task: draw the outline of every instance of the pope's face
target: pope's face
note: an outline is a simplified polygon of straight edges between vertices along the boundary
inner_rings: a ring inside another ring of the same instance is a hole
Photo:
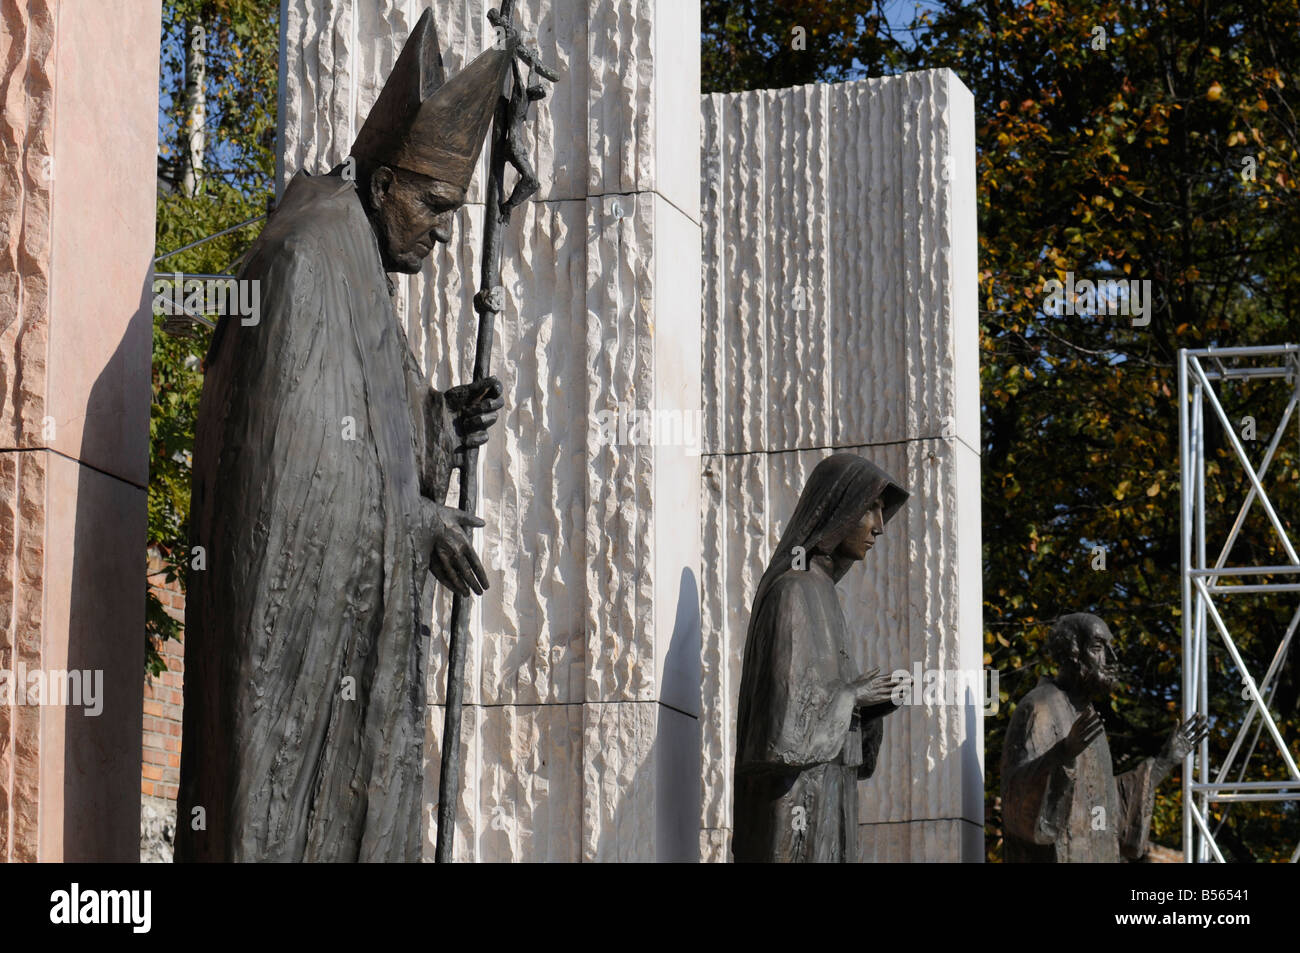
[[[884,525],[883,507],[881,500],[877,499],[869,508],[857,524],[848,531],[836,550],[836,554],[854,560],[861,560],[874,545],[876,537],[883,533]]]
[[[373,219],[386,271],[415,274],[437,242],[447,243],[451,238],[454,213],[465,202],[464,190],[444,182],[399,168],[380,167],[371,175],[370,194]]]

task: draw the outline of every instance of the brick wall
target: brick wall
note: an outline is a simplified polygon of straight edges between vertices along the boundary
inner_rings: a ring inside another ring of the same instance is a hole
[[[182,715],[183,642],[168,639],[160,649],[168,670],[155,678],[145,677],[143,711],[142,766],[141,793],[175,802],[179,780]],[[161,562],[151,553],[148,566],[150,587],[170,616],[184,622],[184,598],[178,582],[166,583]]]

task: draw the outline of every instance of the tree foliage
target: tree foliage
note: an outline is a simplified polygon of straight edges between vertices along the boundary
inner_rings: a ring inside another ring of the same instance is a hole
[[[1068,611],[1096,611],[1116,632],[1124,687],[1103,714],[1115,754],[1154,755],[1176,721],[1181,693],[1180,495],[1176,354],[1179,348],[1281,343],[1297,338],[1297,194],[1300,15],[1293,1],[1134,3],[1093,0],[963,3],[946,0],[921,9],[903,52],[847,43],[832,29],[826,51],[806,60],[781,42],[807,5],[706,3],[704,86],[715,91],[884,74],[903,68],[951,67],[975,94],[980,260],[985,662],[1001,672],[1002,710],[985,724],[990,856],[1001,855],[997,799],[1002,738],[1015,702],[1048,670],[1041,651],[1050,621]],[[1066,316],[1045,307],[1046,283],[1072,272],[1078,278],[1150,281],[1153,305],[1146,327],[1121,316]],[[1286,858],[1293,846],[1298,816],[1289,808],[1241,805],[1215,814],[1225,843],[1238,860]],[[1264,672],[1294,609],[1236,595],[1227,611],[1253,675]],[[1208,528],[1209,539],[1222,540],[1249,486],[1220,429],[1210,428],[1209,498],[1225,510]],[[1213,749],[1222,758],[1243,708],[1240,674],[1221,650],[1211,649]],[[1258,440],[1246,444],[1257,466],[1287,397],[1261,383],[1234,389],[1227,408],[1234,422],[1250,414],[1258,423]],[[1272,465],[1282,517],[1299,512],[1300,460],[1288,439]],[[1287,562],[1257,506],[1233,562]],[[1161,790],[1152,835],[1163,844],[1181,843],[1180,789],[1171,780]],[[1272,710],[1294,738],[1300,723],[1300,684],[1293,661],[1285,667]],[[1280,760],[1265,736],[1253,777],[1279,776]],[[764,41],[736,51],[737,24]],[[862,3],[859,25],[880,34]],[[860,51],[846,68],[845,48]]]
[[[879,0],[701,0],[702,49],[702,84],[705,92],[727,92],[759,88],[782,88],[814,82],[831,82],[854,78],[861,73],[861,63],[898,65],[904,62],[905,49],[893,36]]]
[[[166,0],[163,6],[160,93],[156,254],[164,254],[264,213],[273,189],[278,47],[278,3],[274,0]],[[189,334],[177,333],[178,325],[155,313],[153,348],[148,543],[166,565],[168,581],[183,580],[188,551],[190,464],[202,377],[199,363],[206,350],[209,332],[200,325],[191,325]],[[155,288],[175,274],[227,274],[259,229],[257,223],[157,263]],[[187,126],[186,69],[192,66],[196,44],[201,47],[205,72],[201,93],[205,101],[205,146],[196,186],[191,193],[183,187],[183,156],[194,130]],[[157,651],[161,640],[178,636],[179,628],[150,592],[147,616],[147,669],[155,675],[165,667]]]

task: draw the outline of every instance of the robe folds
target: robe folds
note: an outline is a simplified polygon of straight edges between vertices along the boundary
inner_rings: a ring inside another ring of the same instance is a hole
[[[849,630],[831,577],[815,562],[806,569],[791,569],[780,575],[755,603],[746,643],[738,709],[733,815],[733,854],[736,862],[844,862],[858,859],[857,781],[873,774],[883,731],[883,715],[856,708],[853,682],[859,677],[848,652]]]
[[[297,175],[251,250],[239,279],[259,282],[260,322],[245,327],[236,316],[222,318],[209,351],[193,456],[191,545],[203,548],[206,566],[188,571],[183,742],[176,845],[176,860],[279,861],[419,861],[427,630],[422,619],[431,545],[454,459],[454,431],[441,395],[426,386],[394,311],[377,243],[354,186],[337,176]]]
[[[1067,735],[1083,709],[1076,708],[1067,694],[1051,678],[1042,678],[1015,709],[1004,742],[1002,769],[1002,806],[1004,826],[1005,858],[1006,862],[1111,863],[1141,858],[1147,849],[1157,771],[1155,759],[1148,759],[1119,777],[1114,776],[1111,754],[1104,731],[1078,756],[1072,767],[1062,766],[1046,754]]]

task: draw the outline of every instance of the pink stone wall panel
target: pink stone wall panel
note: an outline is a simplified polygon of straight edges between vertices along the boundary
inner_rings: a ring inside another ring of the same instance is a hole
[[[131,861],[139,857],[139,798],[145,567],[144,490],[49,452],[48,463],[46,545],[46,639],[43,663],[46,670],[102,673],[102,685],[94,708],[45,706],[41,744],[42,792],[41,859],[51,861]]]
[[[54,86],[55,2],[32,0],[28,3],[7,3],[0,7],[0,78],[0,101],[4,102],[0,122],[0,447],[36,446],[43,416],[50,261],[50,216],[54,128]]]
[[[43,417],[50,264],[50,194],[53,144],[55,3],[37,1],[0,6],[0,100],[4,105],[0,118],[0,449],[0,656],[0,668],[11,682],[18,664],[40,664],[44,514],[44,462],[41,454],[17,452],[12,448],[37,446]],[[35,860],[37,856],[39,780],[39,709],[0,705],[0,860]]]
[[[157,29],[142,29],[142,24],[160,24],[160,0],[120,0],[112,3],[71,5],[60,15],[56,98],[51,305],[47,414],[54,419],[54,436],[43,444],[141,487],[148,482],[148,414],[152,324],[148,307],[154,248],[159,50]]]
[[[101,671],[108,708],[98,720],[64,708],[20,704],[0,710],[0,859],[132,859],[138,855],[138,777],[143,579],[151,323],[146,305],[153,255],[159,0],[127,0],[98,4],[31,0],[0,5],[0,296],[0,667],[11,675],[19,664],[41,672],[69,664]]]

